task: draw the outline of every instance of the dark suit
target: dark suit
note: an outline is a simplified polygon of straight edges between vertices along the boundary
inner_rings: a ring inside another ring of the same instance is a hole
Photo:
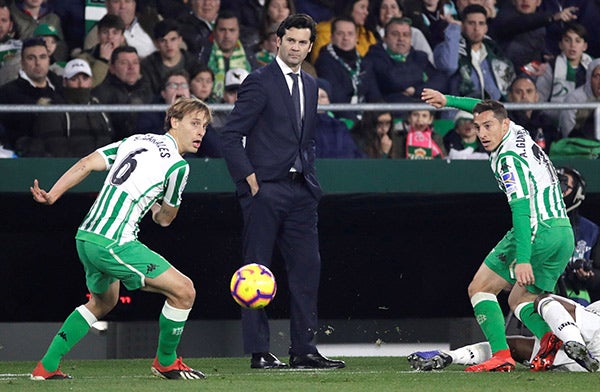
[[[289,282],[290,296],[291,343],[290,354],[315,353],[314,336],[317,330],[317,298],[320,275],[320,258],[318,246],[317,209],[322,192],[315,173],[315,131],[317,123],[317,82],[308,74],[301,72],[304,92],[304,113],[302,130],[295,119],[294,108],[286,79],[276,60],[268,65],[251,73],[242,84],[238,92],[238,99],[223,131],[222,148],[230,173],[236,185],[237,193],[244,217],[243,252],[244,263],[254,262],[270,266],[274,245],[279,247],[284,260]],[[242,321],[245,353],[269,352],[269,328],[266,313],[262,310],[242,310]],[[303,170],[300,180],[291,180],[290,171],[299,152]],[[255,172],[260,190],[252,197],[246,177]],[[242,147],[242,136],[246,136],[246,146]]]

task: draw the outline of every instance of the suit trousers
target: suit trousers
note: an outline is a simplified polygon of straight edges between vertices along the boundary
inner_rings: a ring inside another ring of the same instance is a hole
[[[260,183],[259,191],[254,197],[247,193],[240,196],[239,200],[244,219],[243,240],[243,249],[244,263],[259,263],[267,266],[271,265],[274,248],[277,245],[282,255],[289,284],[290,300],[290,354],[296,355],[316,352],[315,339],[318,321],[317,306],[321,264],[318,237],[318,201],[310,191],[302,175],[298,177]],[[269,352],[270,333],[267,315],[264,309],[256,310],[242,309],[242,322],[244,349],[245,353]]]

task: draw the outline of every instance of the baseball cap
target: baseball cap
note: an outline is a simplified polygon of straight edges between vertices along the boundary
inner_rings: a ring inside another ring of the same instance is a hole
[[[80,73],[83,73],[91,77],[93,76],[91,69],[89,65],[85,60],[81,59],[73,59],[66,64],[64,69],[63,76],[64,78],[69,79]]]
[[[42,23],[44,24],[39,24],[35,30],[34,31],[33,36],[37,37],[40,36],[54,36],[58,39],[60,39],[60,36],[56,27],[48,24]]]
[[[226,73],[225,78],[225,90],[231,91],[238,89],[241,84],[244,80],[250,73],[244,69],[238,68],[234,68],[236,69],[231,69]]]
[[[459,121],[460,120],[473,120],[474,117],[472,113],[465,111],[461,110],[455,115],[454,120],[455,123]]]

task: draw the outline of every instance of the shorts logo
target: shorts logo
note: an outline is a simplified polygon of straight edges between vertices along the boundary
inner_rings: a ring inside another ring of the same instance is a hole
[[[506,192],[507,193],[511,193],[515,191],[516,186],[516,182],[515,178],[514,173],[510,172],[508,173],[502,173],[501,178],[502,176],[502,181],[504,185]]]
[[[152,271],[156,270],[157,266],[158,265],[152,264],[150,264],[147,266],[147,270],[146,274],[150,274]]]

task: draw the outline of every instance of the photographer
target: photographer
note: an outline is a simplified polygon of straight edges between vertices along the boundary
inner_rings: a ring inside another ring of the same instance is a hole
[[[600,297],[600,246],[597,246],[600,233],[600,227],[595,223],[580,215],[578,209],[585,198],[585,180],[577,170],[567,167],[562,167],[557,169],[567,213],[574,231],[575,241],[575,250],[573,255],[558,283],[558,293],[568,297],[586,306]]]

